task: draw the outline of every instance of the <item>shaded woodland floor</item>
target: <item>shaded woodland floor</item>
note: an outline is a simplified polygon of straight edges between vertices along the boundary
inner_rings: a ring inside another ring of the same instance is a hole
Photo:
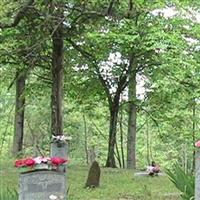
[[[84,186],[87,176],[88,171],[88,167],[78,166],[69,165],[67,172],[69,192],[68,190],[68,200],[181,200],[179,193],[171,182],[169,181],[167,176],[151,177],[147,177],[141,176],[134,177],[132,170],[110,169],[105,168],[101,168],[101,176],[100,187],[96,189],[85,189]],[[1,160],[0,167],[0,200],[5,200],[5,193],[9,191],[13,191],[17,190],[18,186],[18,178],[19,172],[12,166],[13,162],[6,161],[2,162]]]

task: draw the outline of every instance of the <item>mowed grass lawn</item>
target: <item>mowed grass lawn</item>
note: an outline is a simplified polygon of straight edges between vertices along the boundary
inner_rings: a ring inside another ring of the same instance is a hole
[[[100,187],[96,189],[87,189],[83,187],[86,181],[89,168],[88,167],[78,166],[69,165],[67,170],[68,188],[68,200],[181,200],[179,193],[171,182],[169,181],[167,176],[149,177],[144,177],[140,176],[134,177],[134,174],[132,170],[113,169],[101,168],[101,174]],[[5,191],[13,191],[18,189],[18,179],[19,175],[18,170],[13,167],[13,162],[7,161],[1,161],[0,166],[0,191],[2,196]]]

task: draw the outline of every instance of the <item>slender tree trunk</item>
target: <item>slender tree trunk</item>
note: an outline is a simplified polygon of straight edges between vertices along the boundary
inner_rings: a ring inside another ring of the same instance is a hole
[[[15,112],[15,116],[14,129],[13,148],[12,152],[15,157],[20,151],[22,151],[23,144],[24,128],[24,120],[25,102],[25,93],[24,95],[25,89],[25,83],[26,77],[24,72],[18,73],[20,72],[17,72],[16,87],[16,95]]]
[[[52,135],[62,135],[63,133],[63,112],[62,108],[63,94],[63,83],[64,75],[63,64],[64,52],[63,48],[64,44],[63,39],[63,3],[56,3],[59,4],[54,7],[55,16],[57,20],[54,25],[54,29],[55,27],[57,28],[53,30],[52,41],[53,45],[52,50],[53,48],[52,57],[52,85],[51,106],[52,110],[51,117],[51,131]]]
[[[87,163],[92,164],[94,162],[96,158],[95,147],[93,144],[92,146],[90,146],[88,154],[89,162]]]
[[[119,101],[116,101],[116,103],[112,103],[112,107],[110,109],[110,122],[109,135],[108,152],[106,164],[105,166],[108,167],[116,168],[115,158],[114,155],[114,151],[116,143],[116,139],[117,125],[117,120],[119,108]]]
[[[149,129],[148,117],[147,115],[146,123],[147,121],[146,126],[146,137],[147,135],[146,141],[147,155],[147,162],[149,166],[151,162],[150,161],[150,144]]]
[[[116,142],[116,146],[115,144],[116,148],[116,157],[118,161],[120,169],[121,167],[122,169],[122,164],[119,150],[117,143],[117,140]]]
[[[185,143],[184,146],[184,169],[186,174],[188,171],[187,162],[188,164],[188,160],[187,156],[188,158],[187,153],[187,143]]]
[[[195,148],[196,135],[195,137],[196,127],[196,103],[194,98],[193,103],[193,107],[192,112],[193,116],[192,127],[192,135],[193,145]],[[195,168],[195,155],[196,153],[194,148],[193,153],[192,168],[192,172],[194,172]]]
[[[89,162],[88,149],[87,134],[87,126],[86,122],[85,115],[83,115],[84,129],[84,137],[85,137],[84,141],[84,145],[86,158],[86,163],[88,166]]]
[[[121,148],[122,162],[122,167],[125,168],[125,162],[124,153],[124,149],[123,142],[124,144],[123,131],[123,123],[122,125],[123,121],[123,110],[121,105],[120,119],[119,124],[120,122],[119,126],[120,124],[120,144]]]
[[[128,92],[129,103],[128,114],[128,124],[127,143],[127,168],[130,169],[135,169],[136,167],[136,103],[135,105],[136,97],[136,73],[134,72],[130,78]]]

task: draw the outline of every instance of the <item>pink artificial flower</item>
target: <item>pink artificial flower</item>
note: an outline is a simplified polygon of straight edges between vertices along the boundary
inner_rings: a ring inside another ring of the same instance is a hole
[[[51,160],[50,157],[42,157],[42,162],[45,163],[46,163]]]
[[[43,163],[47,163],[50,159],[49,157],[37,157],[33,159],[36,163],[37,164]]]
[[[196,147],[200,148],[200,140],[198,140],[195,144]]]
[[[40,164],[42,162],[41,157],[37,157],[32,160],[34,160],[36,164]]]

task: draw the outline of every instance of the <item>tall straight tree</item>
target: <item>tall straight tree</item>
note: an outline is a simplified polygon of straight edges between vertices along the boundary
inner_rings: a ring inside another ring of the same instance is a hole
[[[24,130],[24,120],[25,102],[25,93],[24,95],[25,90],[25,86],[26,76],[24,72],[21,72],[17,71],[16,77],[16,97],[15,110],[15,114],[14,131],[13,144],[13,148],[12,152],[14,156],[18,154],[21,150],[22,151],[23,142]]]
[[[12,153],[15,157],[20,151],[22,151],[23,144],[24,128],[24,122],[25,100],[25,94],[26,70],[17,68],[15,77],[9,87],[10,88],[15,82],[16,88],[16,93],[15,112],[14,131],[13,144]],[[20,37],[18,36],[25,37],[22,39],[26,39],[28,34],[23,34],[23,30],[19,28],[19,23],[23,20],[29,15],[31,14],[31,8],[34,2],[34,0],[27,0],[15,15],[14,19],[11,21],[11,20],[5,20],[4,18],[4,21],[10,21],[12,22],[8,23],[1,23],[0,21],[0,27],[3,33],[4,30],[9,29],[13,28],[18,29],[15,33],[14,29],[10,30],[13,32],[12,39],[13,40],[14,38],[18,40],[18,44],[20,44],[19,47],[16,43],[11,49],[12,55],[8,55],[4,56],[4,62],[9,64],[10,65],[14,64],[15,65],[25,64],[25,60],[24,57],[23,57],[26,51],[25,48],[22,48],[24,43],[20,43]],[[18,48],[17,58],[12,51],[16,48]],[[23,28],[25,27],[27,28],[26,24]],[[18,31],[21,33],[17,34]],[[5,43],[6,43],[6,39],[4,38],[5,39]],[[27,55],[26,53],[26,57],[28,57]],[[2,3],[5,4],[5,2]],[[8,8],[10,8],[9,5]],[[28,60],[30,60],[29,57]]]
[[[128,103],[129,101],[128,108],[128,123],[127,142],[127,168],[130,169],[135,169],[136,165],[136,84],[137,84],[136,80],[136,76],[137,62],[136,63],[137,58],[131,58],[132,62],[128,63],[132,66],[130,66],[131,70],[129,79],[128,88]],[[138,19],[140,14],[137,12],[136,8],[134,9],[135,6],[132,0],[129,0],[128,6],[129,4],[129,10],[127,18],[129,19],[134,18],[132,19],[135,21],[135,25],[137,28]],[[135,13],[133,18],[131,12],[132,13]],[[134,54],[131,54],[132,57],[134,57]]]
[[[51,106],[51,134],[54,135],[62,135],[63,133],[63,112],[62,108],[63,100],[63,81],[64,75],[63,64],[64,52],[63,45],[64,47],[63,36],[63,22],[64,18],[63,11],[64,7],[62,1],[57,1],[53,2],[52,0],[51,5],[51,9],[54,21],[53,20],[52,37],[52,85]]]
[[[135,65],[131,63],[132,65],[132,71],[130,74],[130,79],[128,85],[128,124],[127,143],[127,168],[130,169],[135,169],[136,165],[136,112],[136,83],[136,67]]]

